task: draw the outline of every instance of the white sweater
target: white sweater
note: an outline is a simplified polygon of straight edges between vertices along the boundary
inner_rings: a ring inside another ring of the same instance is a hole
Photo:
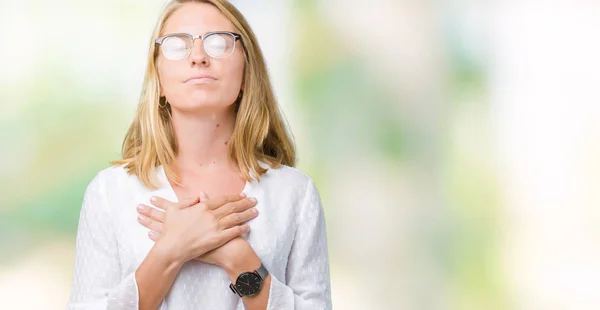
[[[177,196],[167,180],[163,167],[158,167],[156,171],[162,187],[153,191],[145,187],[135,175],[128,175],[123,166],[113,166],[100,171],[88,185],[83,201],[76,240],[76,250],[72,290],[67,309],[129,310],[138,308],[138,290],[134,275],[135,271],[147,255],[154,243],[147,235],[148,229],[137,222],[136,206],[141,203],[150,205],[150,196],[159,196],[171,201],[178,201]],[[250,231],[242,237],[247,240],[271,274],[271,283],[269,296],[268,309],[300,309],[304,310],[331,309],[330,280],[325,218],[319,194],[311,178],[295,168],[283,166],[276,169],[270,169],[261,177],[260,182],[247,182],[243,191],[249,197],[257,197],[259,214],[256,218],[249,221]],[[187,310],[196,309],[244,309],[242,300],[228,288],[230,281],[225,271],[220,267],[193,260],[184,264],[159,309]]]

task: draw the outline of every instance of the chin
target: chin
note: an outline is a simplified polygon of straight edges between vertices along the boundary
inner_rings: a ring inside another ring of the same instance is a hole
[[[173,107],[181,111],[194,112],[198,112],[202,111],[207,112],[205,111],[216,112],[226,109],[228,105],[221,103],[217,102],[213,99],[214,100],[207,99],[209,100],[197,100],[189,101],[184,104]]]
[[[218,92],[205,90],[196,89],[195,91],[191,92],[184,92],[188,94],[185,96],[178,96],[179,103],[175,105],[172,104],[173,108],[182,111],[190,112],[201,111],[206,111],[217,112],[226,109],[233,104],[234,99],[233,99],[227,103],[229,101],[220,96],[218,96]]]

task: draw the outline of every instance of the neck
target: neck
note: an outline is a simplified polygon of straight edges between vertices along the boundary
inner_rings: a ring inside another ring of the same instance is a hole
[[[232,108],[220,111],[212,111],[206,114],[182,112],[172,109],[172,122],[173,128],[178,144],[177,156],[175,160],[179,170],[192,171],[200,173],[218,169],[232,167],[233,163],[229,155],[229,141],[233,132],[235,121],[235,113]]]

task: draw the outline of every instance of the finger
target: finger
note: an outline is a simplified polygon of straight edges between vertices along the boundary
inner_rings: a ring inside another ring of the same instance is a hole
[[[175,204],[175,207],[179,209],[183,209],[198,204],[200,201],[200,197],[195,197],[193,198],[185,199]]]
[[[150,200],[153,205],[161,209],[166,211],[170,208],[175,208],[182,209],[186,207],[190,206],[199,202],[198,197],[186,199],[181,201],[177,203],[172,202],[161,197],[156,196],[152,196]]]
[[[252,197],[251,198],[239,200],[237,201],[228,203],[221,207],[215,210],[214,211],[215,216],[219,219],[234,213],[242,212],[256,205],[256,199]]]
[[[241,194],[232,195],[228,195],[216,197],[212,199],[205,201],[206,205],[209,210],[213,210],[218,208],[228,203],[238,201],[244,198],[245,198],[245,194],[241,192]]]
[[[208,195],[204,192],[202,192],[204,191],[200,192],[200,197],[202,201],[205,201],[209,199]]]
[[[153,205],[161,209],[166,211],[169,208],[175,205],[175,203],[165,199],[161,197],[156,196],[152,196],[150,199],[152,205]]]
[[[247,224],[242,224],[244,225],[236,226],[232,227],[222,231],[220,235],[221,235],[222,240],[224,241],[223,244],[233,239],[246,233],[250,230],[250,226]]]
[[[162,233],[162,230],[163,224],[159,222],[153,220],[149,218],[139,214],[138,218],[138,222],[147,228],[153,231],[157,232]]]
[[[159,233],[154,231],[149,231],[148,233],[148,237],[152,240],[156,242],[159,240],[162,235],[162,234]]]
[[[254,218],[258,215],[258,211],[256,208],[252,208],[239,213],[233,213],[224,217],[220,221],[222,229],[227,229],[232,227],[238,225],[242,224]]]
[[[151,219],[159,222],[164,223],[165,217],[165,212],[160,210],[158,210],[149,206],[143,205],[145,204],[140,204],[137,209],[140,214],[150,218]]]

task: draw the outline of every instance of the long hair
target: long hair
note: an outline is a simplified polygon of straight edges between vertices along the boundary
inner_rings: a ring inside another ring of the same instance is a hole
[[[236,164],[246,180],[260,179],[267,169],[258,163],[262,162],[274,169],[280,165],[295,166],[296,157],[294,144],[274,95],[263,56],[254,33],[241,13],[231,4],[224,0],[174,0],[166,4],[154,28],[150,41],[146,72],[135,118],[129,128],[122,144],[122,159],[110,163],[114,165],[123,165],[129,174],[135,174],[144,185],[155,190],[156,167],[162,165],[168,178],[180,186],[180,179],[176,172],[174,160],[177,153],[178,145],[171,122],[170,108],[160,96],[160,87],[156,64],[159,50],[154,40],[160,36],[167,20],[174,12],[187,2],[207,3],[213,5],[231,22],[242,37],[243,52],[245,60],[243,84],[243,94],[236,103],[237,107],[234,129],[229,145],[229,155]]]

